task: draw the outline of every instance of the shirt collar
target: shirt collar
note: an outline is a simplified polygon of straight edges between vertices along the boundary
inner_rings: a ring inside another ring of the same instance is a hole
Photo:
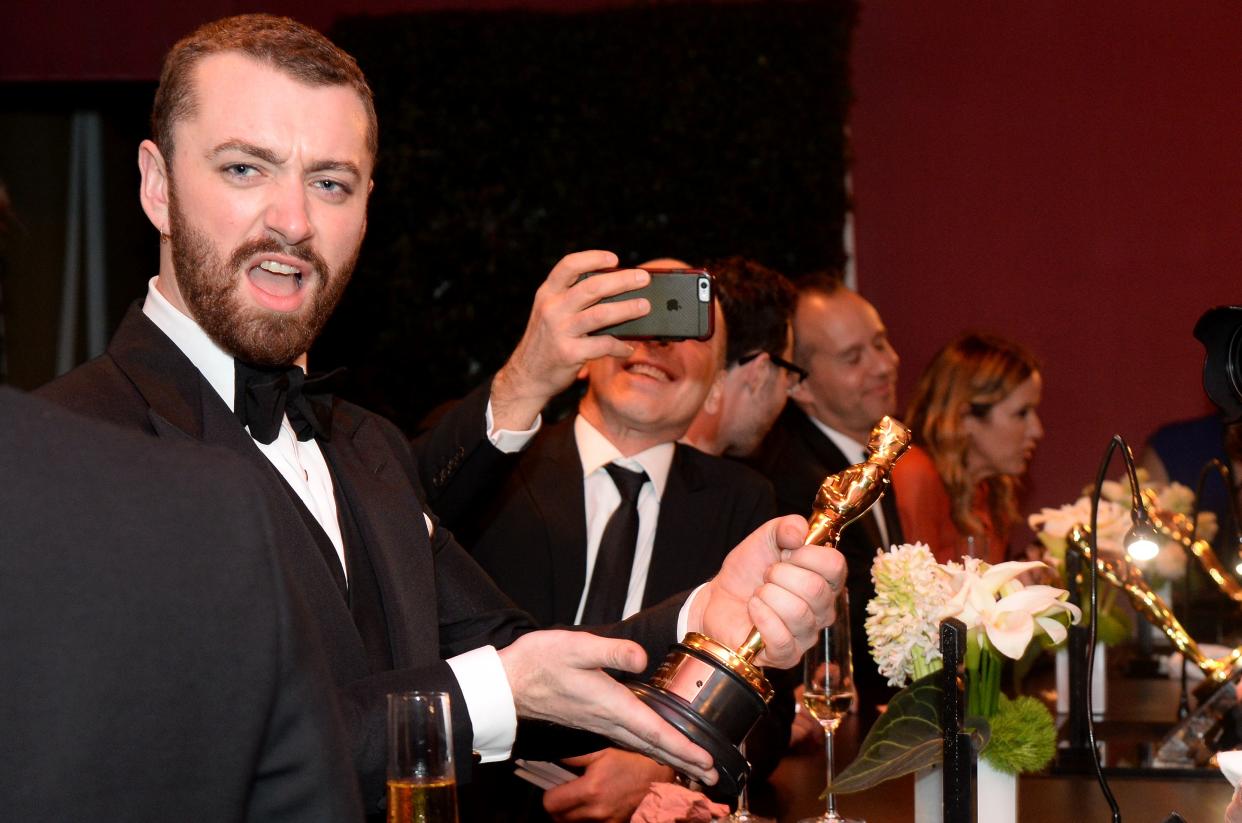
[[[609,463],[614,462],[632,470],[643,469],[651,481],[658,498],[662,498],[675,450],[675,443],[669,442],[658,444],[628,457],[623,457],[617,448],[595,427],[579,414],[574,421],[574,433],[585,478]]]
[[[154,277],[149,281],[147,294],[142,311],[188,358],[225,402],[230,410],[234,410],[235,372],[233,356],[218,346],[196,322],[171,304],[158,289],[156,283],[158,278]]]
[[[827,425],[810,414],[806,415],[816,427],[832,441],[843,454],[851,465],[863,462],[866,458],[866,447],[847,435]]]

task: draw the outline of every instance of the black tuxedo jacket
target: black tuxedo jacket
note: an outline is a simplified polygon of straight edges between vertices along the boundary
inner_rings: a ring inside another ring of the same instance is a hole
[[[750,461],[753,466],[771,480],[776,490],[778,509],[782,514],[795,513],[809,515],[816,494],[825,477],[847,468],[851,463],[829,438],[794,403],[789,403]],[[865,630],[866,604],[876,593],[869,573],[876,550],[882,547],[882,537],[873,514],[869,512],[843,529],[837,548],[847,560],[847,585],[850,596],[851,635],[855,675],[863,718],[868,718],[877,704],[885,702],[893,691],[878,671],[868,649]],[[891,485],[878,504],[883,512],[890,545],[904,542]]]
[[[48,403],[0,388],[0,692],[5,696],[0,711],[0,806],[6,819],[154,821],[185,817],[217,821],[347,821],[361,819],[361,805],[326,662],[276,555],[274,524],[262,505],[260,481],[239,458],[214,450],[154,446],[147,438],[79,417]]]
[[[454,518],[450,527],[503,590],[543,625],[572,625],[586,581],[586,518],[582,466],[573,431],[573,417],[544,428],[520,455],[502,455],[494,449],[451,450],[419,442],[429,466],[442,466],[429,481],[437,490],[437,506]],[[744,466],[677,443],[661,502],[642,606],[667,603],[680,607],[689,590],[715,576],[729,550],[775,514],[774,492],[766,479]],[[540,794],[509,774],[510,768],[485,768],[481,790],[463,793],[463,808],[477,821],[547,821]],[[787,694],[781,694],[768,717],[752,734],[748,752],[759,774],[770,772],[787,746],[792,705]],[[459,440],[480,429],[486,396],[475,391],[439,423],[459,429]],[[448,483],[446,469],[456,457],[462,468]],[[649,671],[663,661],[663,652],[649,656]],[[533,739],[528,730],[518,736]]]
[[[586,520],[582,468],[570,418],[541,431],[492,493],[478,496],[479,507],[452,527],[474,557],[520,607],[532,614],[541,625],[572,624],[586,581]],[[714,577],[730,549],[776,514],[772,486],[750,468],[703,453],[684,444],[677,444],[661,501],[643,602],[644,609]]]
[[[405,437],[390,421],[336,398],[332,401],[330,441],[319,443],[334,474],[338,503],[344,501],[354,518],[377,578],[394,669],[374,673],[345,595],[343,574],[330,542],[200,372],[135,304],[128,312],[104,354],[46,385],[38,393],[73,409],[170,442],[209,444],[232,450],[257,468],[281,541],[281,555],[297,592],[305,601],[331,666],[367,807],[372,810],[384,795],[386,754],[386,693],[413,689],[447,691],[458,710],[453,715],[458,781],[469,780],[473,731],[459,685],[444,659],[487,644],[502,648],[535,624],[501,592],[445,528],[434,527],[430,536],[424,517],[420,473]],[[656,656],[662,656],[675,632],[677,608],[671,604],[607,629],[607,633],[636,640]],[[442,446],[438,453],[456,453],[456,447]]]

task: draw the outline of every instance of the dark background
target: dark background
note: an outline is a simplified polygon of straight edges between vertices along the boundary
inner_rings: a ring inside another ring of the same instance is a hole
[[[601,247],[616,252],[625,265],[664,255],[697,261],[741,253],[793,273],[843,263],[844,116],[847,103],[847,52],[852,6],[842,4],[648,8],[561,17],[527,13],[437,14],[345,20],[332,31],[339,44],[356,56],[374,86],[381,125],[381,152],[366,241],[352,288],[314,353],[318,366],[349,365],[356,395],[408,425],[439,400],[460,395],[502,364],[524,329],[533,293],[558,258],[571,251]]]

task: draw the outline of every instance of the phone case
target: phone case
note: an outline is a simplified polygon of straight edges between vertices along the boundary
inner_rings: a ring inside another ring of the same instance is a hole
[[[623,339],[654,340],[710,339],[714,330],[714,283],[709,273],[702,270],[686,270],[668,271],[651,269],[652,279],[646,287],[604,299],[600,302],[613,302],[640,297],[646,297],[651,305],[651,312],[643,317],[598,330],[592,334],[609,334]],[[601,272],[591,272],[587,277]]]

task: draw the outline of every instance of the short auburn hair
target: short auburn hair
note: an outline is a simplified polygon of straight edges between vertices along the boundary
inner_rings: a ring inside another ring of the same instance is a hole
[[[364,106],[368,119],[367,144],[374,161],[378,150],[378,126],[372,91],[354,58],[313,29],[286,17],[264,14],[248,14],[224,18],[204,25],[176,43],[165,58],[151,114],[152,137],[168,161],[174,150],[173,128],[177,121],[193,115],[196,107],[193,82],[193,70],[203,58],[219,53],[236,52],[265,63],[310,86],[348,86],[356,91]]]

